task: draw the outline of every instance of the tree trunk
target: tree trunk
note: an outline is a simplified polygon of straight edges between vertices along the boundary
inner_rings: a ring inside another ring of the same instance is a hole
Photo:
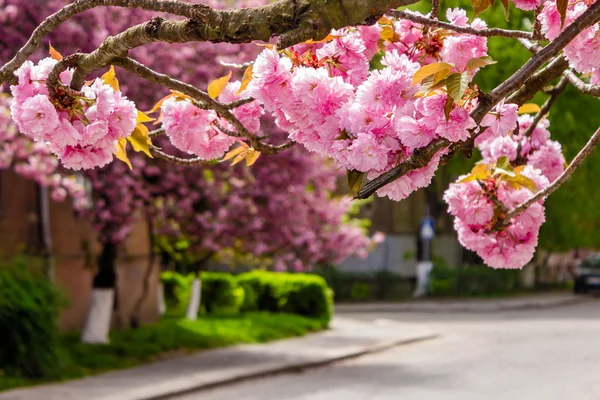
[[[155,259],[154,254],[154,239],[153,224],[151,219],[147,219],[150,253],[149,252],[148,264],[144,275],[142,287],[142,291],[135,303],[134,308],[130,317],[130,325],[133,329],[140,327],[141,308],[148,295],[150,287],[150,282],[154,268]]]
[[[109,334],[112,314],[115,298],[115,289],[116,279],[115,264],[117,252],[117,246],[113,243],[105,243],[101,254],[98,260],[98,271],[93,281],[93,287],[90,307],[82,335],[82,343],[107,344],[109,341]]]

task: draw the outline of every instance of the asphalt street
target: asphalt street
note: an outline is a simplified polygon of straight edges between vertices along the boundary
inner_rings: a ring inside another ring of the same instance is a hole
[[[177,397],[176,400],[338,400],[529,400],[600,400],[600,300],[580,304],[549,309],[488,313],[455,313],[439,314],[413,313],[343,314],[358,319],[392,319],[398,321],[419,322],[436,329],[441,334],[438,339],[397,347],[384,352],[329,366],[297,373],[268,377]]]

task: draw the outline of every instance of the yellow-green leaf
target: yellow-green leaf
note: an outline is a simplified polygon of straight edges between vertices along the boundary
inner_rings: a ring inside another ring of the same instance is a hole
[[[243,151],[244,153],[248,150],[245,147],[241,146],[239,146],[229,151],[220,161],[221,162],[226,161],[241,154]]]
[[[485,67],[485,66],[498,63],[489,56],[484,56],[482,57],[469,59],[466,66],[467,70],[473,70],[479,68]]]
[[[58,61],[62,60],[62,55],[55,49],[53,47],[50,43],[49,45],[49,53],[51,57],[52,58]]]
[[[326,43],[342,36],[329,34],[324,38],[320,40],[316,40],[316,41],[312,39],[308,39],[308,40],[302,43],[306,44],[313,44]]]
[[[139,123],[150,122],[155,120],[146,114],[143,112],[138,110],[137,119],[135,120]]]
[[[110,69],[106,73],[102,75],[101,79],[103,80],[105,84],[107,84],[113,88],[113,90],[118,91],[119,89],[119,85],[114,68],[115,67],[111,65]]]
[[[251,65],[247,67],[242,78],[240,87],[236,94],[239,94],[246,89],[248,85],[252,79],[253,75],[253,64],[251,64]]]
[[[228,75],[224,76],[213,81],[208,85],[208,93],[211,98],[215,99],[223,90],[229,81],[232,75],[232,74],[231,70]]]
[[[541,110],[539,105],[538,105],[534,103],[526,103],[519,107],[518,112],[519,115],[522,114],[539,112]]]
[[[153,158],[149,148],[152,143],[148,135],[148,130],[142,123],[138,123],[132,133],[127,139],[132,145],[134,151],[138,152],[143,151],[148,157]]]
[[[536,185],[534,181],[527,177],[523,175],[518,175],[516,176],[511,178],[511,181],[519,185],[528,189],[534,193],[538,190]]]
[[[252,166],[256,161],[259,157],[261,153],[260,152],[253,149],[249,151],[247,151],[246,156],[246,165],[248,166]]]
[[[362,172],[355,170],[348,170],[347,173],[347,179],[348,185],[350,192],[353,196],[357,194],[360,189],[361,188],[363,179],[365,174]]]
[[[124,138],[120,138],[117,143],[115,147],[116,147],[114,155],[115,155],[115,157],[128,165],[130,169],[133,169],[130,161],[127,156],[126,152],[127,140]]]
[[[446,86],[448,90],[448,94],[454,101],[458,103],[462,98],[468,86],[470,77],[468,73],[451,73],[446,79]]]
[[[246,158],[247,151],[244,151],[235,157],[235,158],[231,164],[231,166],[235,165],[240,162]]]
[[[445,69],[451,69],[455,67],[451,64],[441,62],[439,63],[434,63],[426,65],[422,67],[417,71],[413,77],[412,84],[415,85],[421,82],[425,78]]]
[[[396,33],[392,25],[383,25],[380,37],[382,40],[391,42],[394,40]]]
[[[487,164],[478,164],[473,167],[473,168],[470,175],[462,179],[459,183],[470,182],[468,181],[479,180],[484,180],[490,177],[489,165]]]

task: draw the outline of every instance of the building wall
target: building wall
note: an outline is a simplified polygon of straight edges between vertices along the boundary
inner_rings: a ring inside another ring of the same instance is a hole
[[[61,312],[60,325],[63,330],[79,330],[83,325],[89,308],[93,278],[95,273],[96,259],[101,249],[94,232],[90,225],[83,219],[76,217],[73,211],[72,202],[68,200],[60,203],[51,202],[50,218],[54,255],[54,269],[52,273],[55,283],[63,291],[69,305]],[[38,202],[36,185],[9,171],[1,171],[0,179],[0,253],[10,256],[20,251],[26,246],[32,252],[39,251],[41,246],[38,224]],[[142,291],[144,276],[149,265],[150,246],[146,222],[140,220],[135,226],[129,238],[119,249],[119,256],[117,262],[117,286],[118,310],[113,321],[115,327],[128,326],[131,313]],[[158,318],[157,303],[158,262],[154,262],[147,296],[141,308],[141,323],[155,322]]]

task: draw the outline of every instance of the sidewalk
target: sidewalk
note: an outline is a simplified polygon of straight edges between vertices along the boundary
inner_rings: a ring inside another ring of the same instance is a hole
[[[595,300],[593,297],[580,295],[576,296],[568,293],[552,293],[550,294],[536,294],[500,299],[475,299],[453,300],[431,300],[425,299],[394,303],[370,303],[348,304],[336,304],[335,309],[336,313],[388,312],[444,313],[455,312],[487,313],[494,312],[551,308]]]
[[[158,362],[135,368],[107,373],[75,381],[14,390],[0,394],[0,400],[137,400],[164,399],[174,395],[276,373],[294,371],[328,364],[338,361],[386,349],[401,344],[411,343],[436,337],[435,333],[421,324],[397,323],[390,321],[365,322],[342,318],[334,318],[331,329],[326,332],[259,345],[246,345],[202,352],[176,359]]]

